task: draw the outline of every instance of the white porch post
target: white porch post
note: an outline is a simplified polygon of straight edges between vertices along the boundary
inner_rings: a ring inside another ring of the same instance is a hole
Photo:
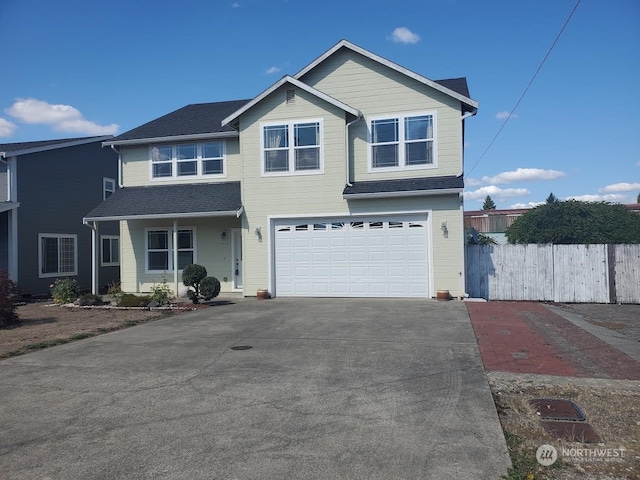
[[[99,285],[98,272],[99,258],[98,256],[100,251],[98,243],[99,238],[98,231],[98,222],[94,222],[90,225],[91,231],[91,285],[92,294],[97,295],[98,293],[98,283]]]
[[[178,286],[179,288],[178,281],[178,220],[174,218],[173,225],[173,260],[174,282],[174,292],[177,298],[178,294]]]

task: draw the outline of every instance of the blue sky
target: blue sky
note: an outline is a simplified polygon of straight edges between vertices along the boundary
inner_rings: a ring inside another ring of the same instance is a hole
[[[634,203],[640,190],[640,5],[637,0],[582,0],[572,19],[518,109],[488,152],[482,155],[529,82],[573,8],[577,0],[494,1],[460,0],[363,1],[243,0],[195,0],[173,1],[1,0],[0,22],[3,26],[0,85],[0,143],[121,133],[188,104],[255,97],[284,74],[294,74],[343,38],[429,78],[438,79],[467,76],[472,98],[480,103],[478,115],[466,121],[466,210],[479,209],[487,193],[500,208],[528,206],[544,201],[550,192],[561,198]]]

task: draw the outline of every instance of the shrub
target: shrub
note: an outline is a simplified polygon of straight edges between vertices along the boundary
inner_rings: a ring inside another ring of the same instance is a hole
[[[140,296],[132,294],[122,294],[118,302],[117,307],[147,307],[151,300],[150,296]]]
[[[120,281],[115,281],[111,283],[110,283],[108,287],[107,294],[109,296],[114,300],[115,300],[116,304],[119,303],[121,296],[122,296],[121,283]]]
[[[100,297],[91,293],[87,293],[80,296],[77,301],[77,304],[81,306],[97,306],[105,304]]]
[[[78,297],[78,285],[75,279],[63,278],[65,279],[56,279],[54,283],[51,286],[51,294],[55,303],[60,304],[65,304],[74,302]]]
[[[0,270],[0,328],[4,328],[18,323],[19,319],[15,309],[15,305],[12,298],[17,295],[18,289],[16,284],[8,278],[8,274],[5,270]]]
[[[214,277],[205,277],[200,283],[200,292],[205,301],[208,301],[218,296],[221,287],[218,279]]]
[[[205,279],[207,275],[207,271],[205,267],[197,264],[190,264],[184,268],[182,278],[185,286],[194,288],[192,290],[188,290],[187,294],[189,299],[195,304],[199,303],[200,293],[200,282]]]
[[[154,282],[154,284],[151,288],[151,292],[152,292],[150,297],[151,301],[156,303],[161,306],[168,305],[173,297],[174,297],[172,289],[169,286],[167,282],[166,275],[163,274],[162,281],[159,285]]]

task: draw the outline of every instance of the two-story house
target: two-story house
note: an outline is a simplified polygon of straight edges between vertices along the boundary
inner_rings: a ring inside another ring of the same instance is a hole
[[[103,287],[119,278],[119,234],[117,222],[103,224],[96,253],[92,253],[91,233],[82,223],[87,210],[99,204],[116,190],[117,167],[117,153],[102,147],[102,142],[113,137],[110,136],[94,137],[60,139],[40,141],[0,144],[0,269],[8,271],[9,278],[16,282],[23,294],[46,295],[56,278],[71,278],[77,280],[79,287],[88,290],[91,286],[91,278],[98,278],[98,286]],[[92,265],[97,269],[92,275]]]
[[[169,281],[179,286],[181,269],[190,262],[201,264],[222,282],[222,290],[252,295],[266,287],[273,296],[433,297],[440,288],[459,296],[464,291],[463,174],[464,120],[477,112],[478,103],[470,98],[465,78],[433,81],[344,40],[292,76],[285,76],[251,100],[190,105],[104,142],[120,151],[119,189],[84,219],[91,226],[106,220],[121,221],[121,276],[123,291],[144,292],[166,272]]]

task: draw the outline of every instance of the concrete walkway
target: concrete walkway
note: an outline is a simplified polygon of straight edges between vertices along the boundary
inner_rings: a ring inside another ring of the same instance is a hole
[[[0,362],[0,479],[58,478],[157,478],[288,479],[499,478],[509,466],[507,451],[464,303],[415,300],[304,299],[244,300],[189,313]],[[231,350],[232,346],[251,346],[244,350]]]

